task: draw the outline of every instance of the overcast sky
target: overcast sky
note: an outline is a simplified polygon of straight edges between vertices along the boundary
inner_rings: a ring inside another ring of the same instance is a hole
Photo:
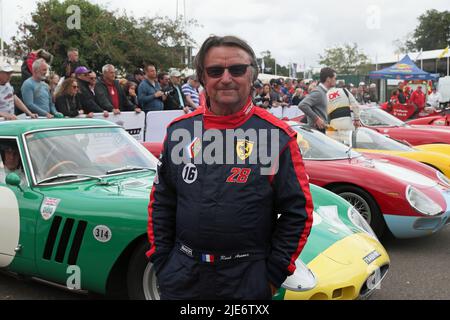
[[[262,51],[270,50],[279,63],[284,64],[295,62],[300,65],[317,66],[319,54],[323,53],[325,48],[340,44],[355,42],[374,62],[376,57],[380,60],[393,54],[395,50],[393,43],[395,39],[404,38],[407,33],[413,31],[417,24],[417,17],[429,9],[450,10],[450,0],[413,0],[409,1],[365,0],[320,0],[308,1],[286,0],[131,0],[92,0],[92,2],[108,6],[108,8],[125,10],[136,17],[161,15],[175,18],[177,1],[179,5],[179,13],[183,14],[183,3],[186,2],[186,17],[196,19],[202,27],[189,30],[199,45],[210,34],[222,35],[229,34],[236,35],[248,41],[259,57]],[[35,10],[37,1],[29,0],[3,0],[4,34],[7,41],[17,32],[17,23],[30,19],[30,13]]]

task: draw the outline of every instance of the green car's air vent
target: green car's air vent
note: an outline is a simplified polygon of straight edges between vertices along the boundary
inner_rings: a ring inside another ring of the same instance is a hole
[[[79,221],[78,226],[76,230],[75,236],[73,241],[68,260],[68,264],[71,265],[76,265],[79,252],[85,231],[87,226],[87,222],[83,221]]]
[[[63,263],[67,252],[69,249],[68,261],[66,262],[70,265],[76,265],[79,252],[87,225],[87,222],[83,221],[79,221],[75,229],[75,220],[70,218],[65,219],[64,223],[61,223],[63,219],[59,216],[55,216],[52,223],[44,250],[44,259],[49,260],[53,259],[51,258],[56,246],[56,252],[54,260],[59,263]],[[61,234],[58,241],[58,234]],[[74,232],[72,242],[71,237]]]
[[[49,260],[51,259],[51,257],[56,239],[58,232],[62,219],[61,217],[57,216],[55,216],[53,220],[49,234],[46,243],[44,251],[44,256],[43,254],[44,259]]]

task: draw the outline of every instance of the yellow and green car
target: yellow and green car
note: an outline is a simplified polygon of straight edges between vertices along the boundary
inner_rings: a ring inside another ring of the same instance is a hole
[[[147,229],[147,206],[158,160],[119,126],[102,120],[82,119],[57,119],[4,122],[0,124],[0,270],[30,278],[40,279],[72,289],[135,299],[159,299],[158,283],[152,266],[144,254],[148,250]],[[296,273],[287,279],[274,298],[279,299],[346,299],[365,298],[377,289],[389,267],[389,256],[360,214],[341,198],[321,188],[310,185],[315,206],[314,225],[308,242],[296,263],[298,267]],[[15,151],[18,159],[12,166],[11,156]]]

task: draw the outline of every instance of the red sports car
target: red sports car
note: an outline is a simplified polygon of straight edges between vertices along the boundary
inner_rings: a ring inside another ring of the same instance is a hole
[[[399,157],[379,154],[361,154],[317,131],[309,129],[297,124],[292,124],[292,128],[298,132],[298,140],[302,153],[307,173],[312,183],[330,190],[336,193],[348,201],[364,216],[378,236],[382,236],[386,228],[397,238],[409,238],[429,235],[443,228],[445,224],[450,223],[450,182],[444,175],[430,167],[415,161]]]
[[[412,145],[416,145],[440,143],[445,143],[450,144],[450,127],[443,126],[423,125],[411,125],[402,121],[388,113],[378,108],[361,106],[361,122],[363,126],[370,128],[393,139],[400,141],[405,141]]]
[[[444,126],[450,126],[450,114],[440,114],[442,115],[438,115],[421,118],[416,119],[408,121],[407,123],[411,125],[423,125]]]

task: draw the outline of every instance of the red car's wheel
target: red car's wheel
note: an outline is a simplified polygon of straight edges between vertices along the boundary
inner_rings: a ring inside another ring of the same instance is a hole
[[[350,203],[354,208],[360,212],[360,213],[369,224],[378,237],[381,238],[386,230],[386,224],[379,208],[376,202],[371,195],[364,190],[360,188],[354,186],[346,185],[343,185],[332,188],[331,192],[332,191],[340,196]]]

